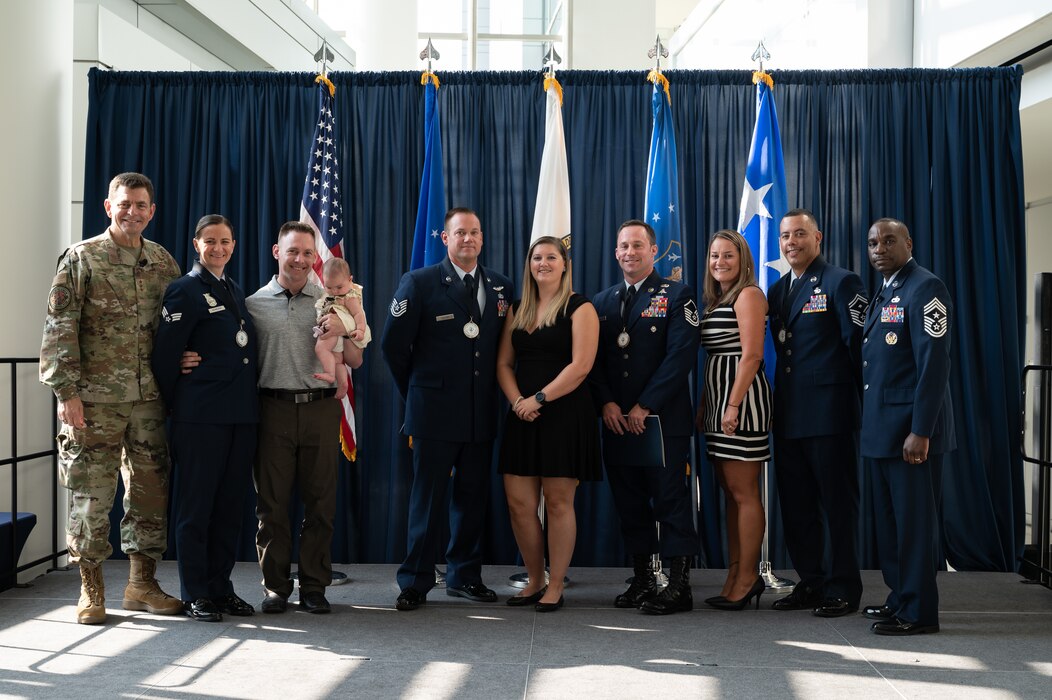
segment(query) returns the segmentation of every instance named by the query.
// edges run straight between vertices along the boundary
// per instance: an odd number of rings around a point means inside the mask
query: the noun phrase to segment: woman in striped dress
[[[703,289],[706,308],[701,325],[701,342],[707,352],[704,399],[698,414],[698,427],[705,435],[708,455],[714,464],[719,482],[725,493],[728,545],[731,562],[721,594],[706,601],[715,608],[741,610],[755,597],[757,605],[765,584],[758,574],[758,566],[765,525],[765,517],[759,489],[759,479],[762,463],[770,459],[769,432],[772,409],[771,390],[763,369],[763,359],[767,306],[765,296],[756,284],[752,255],[744,238],[736,231],[722,230],[714,234],[710,244]]]

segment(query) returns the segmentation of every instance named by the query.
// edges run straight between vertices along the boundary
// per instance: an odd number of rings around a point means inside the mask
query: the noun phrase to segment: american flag
[[[341,247],[343,224],[337,138],[333,112],[335,87],[331,81],[323,75],[316,77],[319,93],[319,114],[311,146],[301,204],[300,221],[309,224],[314,231],[318,256],[313,269],[319,284],[323,283],[322,268],[325,261],[334,257],[344,257]],[[340,436],[343,453],[352,462],[356,457],[356,440],[354,406],[354,388],[350,370],[348,370],[349,391],[343,401]]]

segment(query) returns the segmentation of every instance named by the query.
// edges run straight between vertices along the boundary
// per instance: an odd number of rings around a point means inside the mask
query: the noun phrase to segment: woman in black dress
[[[500,461],[513,529],[529,578],[527,588],[506,602],[514,607],[534,604],[539,612],[555,611],[563,604],[563,583],[576,540],[575,492],[578,481],[601,479],[597,419],[586,380],[594,361],[598,342],[598,316],[585,297],[572,292],[568,253],[559,238],[542,237],[533,242],[526,257],[522,298],[507,314],[498,354],[497,379],[512,408],[507,419]],[[545,586],[544,539],[538,509],[542,492],[547,515],[550,583]]]

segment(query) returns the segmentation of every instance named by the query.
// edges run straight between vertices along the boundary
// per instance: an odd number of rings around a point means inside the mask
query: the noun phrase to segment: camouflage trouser
[[[169,462],[164,425],[164,409],[161,400],[105,404],[84,403],[85,429],[75,429],[65,424],[57,438],[59,454],[59,482],[70,490],[70,506],[67,530],[67,540],[71,561],[103,562],[111,555],[109,514],[113,506],[118,468],[123,478],[125,491],[123,504],[125,513],[121,522],[121,547],[125,553],[140,553],[159,560],[167,546],[167,506],[169,490]]]

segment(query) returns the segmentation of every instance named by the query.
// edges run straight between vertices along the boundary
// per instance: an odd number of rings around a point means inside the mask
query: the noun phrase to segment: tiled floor
[[[298,612],[293,604],[287,614],[225,619],[221,624],[127,612],[118,608],[127,563],[114,561],[105,565],[110,618],[104,626],[80,626],[73,622],[79,580],[76,571],[55,572],[33,581],[31,587],[0,592],[0,697],[297,698],[351,697],[356,698],[748,698],[1052,698],[1052,592],[1008,574],[940,573],[942,633],[908,638],[878,637],[859,614],[827,621],[803,612],[773,612],[766,594],[759,611],[724,612],[708,609],[700,600],[717,592],[723,571],[693,571],[695,612],[659,618],[613,608],[609,603],[624,587],[626,569],[573,569],[565,608],[552,614],[473,603],[433,590],[426,605],[411,614],[395,611],[394,565],[343,565],[351,583],[327,590],[335,613],[321,617]],[[234,573],[238,593],[256,605],[261,597],[256,566],[240,563]],[[506,584],[513,567],[487,567],[485,580],[503,598],[515,592]],[[880,603],[886,593],[878,572],[864,572],[865,603]],[[158,575],[167,591],[178,592],[176,564],[163,562]]]

